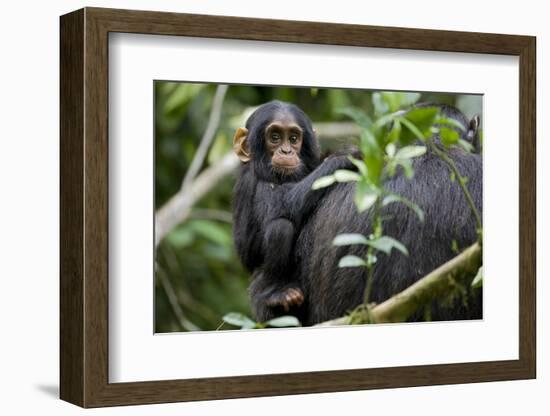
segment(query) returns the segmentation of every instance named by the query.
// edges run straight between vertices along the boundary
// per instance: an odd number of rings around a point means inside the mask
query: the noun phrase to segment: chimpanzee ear
[[[312,128],[313,134],[315,140],[318,140],[318,136],[317,131],[315,128]]]
[[[480,125],[480,119],[478,115],[475,115],[470,121],[468,128],[467,135],[467,139],[469,140],[475,145],[474,141],[476,141],[476,139]]]
[[[250,162],[251,158],[247,137],[248,133],[248,129],[243,127],[239,127],[236,132],[233,141],[233,149],[236,154],[243,163]]]
[[[480,126],[480,119],[479,115],[475,115],[471,120],[469,125],[469,129],[475,132],[477,132]]]

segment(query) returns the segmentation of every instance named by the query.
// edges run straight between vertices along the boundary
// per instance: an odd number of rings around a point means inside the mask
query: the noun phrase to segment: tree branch
[[[191,214],[192,219],[202,219],[218,221],[227,223],[232,224],[233,222],[233,216],[231,212],[222,210],[210,209],[194,209]]]
[[[370,322],[378,323],[403,322],[417,310],[427,305],[433,300],[449,293],[459,285],[468,285],[482,265],[482,250],[480,244],[476,242],[457,256],[439,267],[401,292],[388,299],[382,303],[375,306],[370,310]],[[321,323],[315,326],[351,325],[351,316],[346,316]],[[353,324],[369,323],[366,312],[363,319],[354,319]]]
[[[206,156],[219,125],[223,103],[228,87],[227,85],[218,85],[213,101],[212,107],[206,129],[200,142],[200,144],[194,156],[191,164],[182,182],[181,189],[183,190],[188,187],[199,171],[203,164]]]
[[[216,90],[207,126],[190,166],[185,175],[179,191],[155,213],[155,248],[171,229],[188,217],[192,206],[203,196],[224,176],[236,168],[238,160],[232,153],[225,156],[219,163],[206,169],[198,176],[197,175],[204,162],[206,156],[219,125],[224,98],[228,89],[228,85],[219,85]]]
[[[157,211],[155,215],[155,247],[162,240],[171,229],[181,222],[188,218],[191,211],[192,206],[206,194],[223,178],[235,170],[238,165],[239,159],[232,151],[223,157],[220,161],[201,172],[190,184],[187,188],[183,188],[161,207]]]
[[[315,122],[313,126],[316,131],[317,135],[320,140],[327,140],[344,138],[353,137],[359,137],[362,131],[360,127],[354,122]]]
[[[436,146],[430,138],[427,143],[434,152],[438,156],[447,164],[455,176],[462,190],[467,202],[470,207],[476,221],[477,227],[477,231],[479,238],[482,228],[482,222],[481,217],[476,207],[472,197],[466,185],[466,178],[462,176],[455,163],[444,151],[440,149]]]

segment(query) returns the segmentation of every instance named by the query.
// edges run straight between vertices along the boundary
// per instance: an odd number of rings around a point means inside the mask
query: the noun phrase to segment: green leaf
[[[300,322],[296,317],[292,316],[282,316],[266,321],[265,324],[266,326],[275,327],[297,327],[301,326]]]
[[[366,165],[364,161],[362,160],[357,159],[350,155],[348,158],[358,169],[358,170],[362,176],[367,177],[368,173],[368,170]]]
[[[369,209],[377,200],[379,195],[371,193],[367,193],[367,194],[360,195],[356,194],[354,200],[358,210],[361,213]]]
[[[418,107],[412,109],[405,114],[404,118],[413,123],[420,131],[425,132],[429,130],[435,122],[437,118],[439,113],[439,109],[435,107]]]
[[[431,107],[416,107],[404,114],[400,121],[408,128],[403,131],[401,139],[401,143],[408,143],[417,140],[423,141],[432,134],[431,129],[439,113],[439,109]]]
[[[173,230],[166,236],[166,240],[170,243],[177,248],[184,248],[189,246],[193,243],[195,239],[195,235],[192,229],[186,224],[178,227]]]
[[[379,150],[378,142],[376,137],[370,129],[364,129],[361,134],[360,140],[360,144],[362,152],[366,155],[370,154]]]
[[[312,188],[314,190],[316,190],[324,188],[329,186],[335,183],[336,181],[335,177],[332,175],[328,176],[325,176],[318,179],[313,183]]]
[[[421,98],[421,94],[416,92],[410,93],[398,93],[401,94],[401,106],[404,107],[408,107],[414,104]]]
[[[439,134],[441,141],[444,146],[448,147],[457,143],[460,137],[459,133],[455,130],[450,128],[445,127],[441,127],[439,130]]]
[[[395,156],[396,152],[396,147],[394,143],[390,143],[386,146],[385,150],[387,155],[391,158],[392,158]]]
[[[357,256],[352,255],[348,255],[341,258],[338,265],[340,268],[349,267],[355,267],[366,266],[367,264],[363,259]]]
[[[356,186],[356,191],[354,197],[354,201],[359,212],[363,212],[370,208],[377,200],[379,196],[381,191],[377,187],[373,185],[367,180],[363,180],[358,182]]]
[[[474,288],[478,288],[482,286],[483,284],[483,266],[481,266],[478,270],[478,272],[470,285]]]
[[[401,130],[402,130],[400,121],[397,118],[392,125],[387,138],[387,142],[391,142],[390,143],[398,141],[401,135]]]
[[[392,123],[396,121],[396,120],[400,120],[400,114],[403,112],[397,112],[399,113],[395,113],[387,114],[379,118],[374,122],[372,130],[376,131],[390,123]]]
[[[398,241],[391,237],[387,236],[383,236],[375,239],[369,240],[367,244],[373,247],[378,250],[383,252],[388,255],[389,255],[392,249],[396,249],[404,254],[408,256],[408,251],[404,245]]]
[[[188,104],[189,102],[197,96],[201,89],[202,89],[208,84],[200,84],[180,83],[173,91],[168,97],[164,105],[164,109],[166,113],[170,113],[174,112]]]
[[[380,115],[385,114],[389,112],[389,106],[386,101],[383,97],[381,93],[377,92],[376,92],[372,94],[372,101],[374,108],[376,114]]]
[[[229,228],[221,224],[208,220],[194,220],[189,223],[189,227],[197,234],[216,244],[227,246],[231,245],[232,238],[231,233]]]
[[[397,151],[397,153],[395,157],[398,159],[408,159],[417,157],[421,156],[425,154],[427,150],[425,146],[421,146],[412,145],[403,147]]]
[[[360,244],[364,245],[368,244],[368,239],[361,234],[353,233],[347,234],[340,234],[335,237],[333,241],[333,246],[338,246],[355,245]]]
[[[250,329],[256,327],[256,322],[249,318],[245,315],[240,313],[232,312],[223,316],[223,321],[234,326],[240,327],[244,329]]]
[[[353,107],[347,107],[336,110],[336,113],[344,115],[350,118],[361,127],[369,129],[372,125],[372,121],[369,116],[361,110],[357,108]]]
[[[395,194],[390,194],[383,199],[382,206],[385,206],[391,203],[396,202],[400,202],[404,204],[409,208],[415,212],[421,222],[424,222],[425,217],[422,209],[418,205],[407,199],[399,195]]]
[[[470,153],[474,150],[474,146],[470,143],[462,139],[459,139],[457,144],[467,152]]]
[[[383,150],[380,146],[375,136],[368,130],[364,130],[361,136],[361,150],[364,156],[364,161],[368,169],[368,178],[374,183],[379,183],[383,165],[383,159],[384,155]]]
[[[333,175],[336,181],[339,182],[348,182],[357,181],[361,180],[361,176],[355,172],[348,170],[340,169],[342,170],[336,170]]]
[[[402,124],[406,126],[408,131],[412,134],[413,138],[417,140],[424,141],[426,137],[423,133],[415,124],[408,120],[404,118],[401,120]],[[413,139],[409,139],[406,135],[405,137],[407,137],[407,142],[409,141],[413,141]]]
[[[395,159],[391,158],[387,161],[386,167],[389,177],[393,177],[395,175],[397,166],[397,162]]]
[[[389,92],[382,92],[381,94],[383,99],[388,105],[391,112],[394,112],[400,109],[405,107],[409,107],[420,99],[421,94],[417,93],[390,92]]]
[[[409,179],[413,177],[414,173],[414,171],[412,167],[412,163],[410,159],[397,159],[398,164],[403,168],[405,175]]]
[[[454,119],[440,116],[436,118],[434,123],[441,125],[439,126],[444,126],[446,125],[460,130],[465,132],[466,128],[462,125],[462,123]]]

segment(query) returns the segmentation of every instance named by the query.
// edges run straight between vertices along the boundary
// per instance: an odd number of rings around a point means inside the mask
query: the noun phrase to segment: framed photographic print
[[[535,41],[534,37],[90,8],[61,16],[61,399],[86,407],[310,393],[534,378],[536,374],[535,293]]]

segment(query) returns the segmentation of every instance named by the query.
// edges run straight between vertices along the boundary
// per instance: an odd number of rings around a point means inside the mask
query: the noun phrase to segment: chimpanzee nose
[[[287,154],[291,153],[291,149],[282,147],[281,150],[283,154]]]

